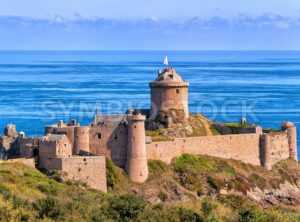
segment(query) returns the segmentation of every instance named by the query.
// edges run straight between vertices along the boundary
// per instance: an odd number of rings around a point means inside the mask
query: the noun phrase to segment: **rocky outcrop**
[[[180,138],[192,136],[201,136],[212,135],[211,128],[210,130],[211,122],[202,115],[192,115],[191,114],[189,118],[185,118],[183,110],[171,110],[169,111],[159,111],[156,119],[147,121],[146,124],[146,130],[151,131],[158,131],[160,135],[168,140],[173,140],[176,138]]]
[[[252,200],[259,203],[264,204],[279,205],[277,204],[292,205],[299,205],[300,203],[300,186],[298,185],[294,185],[288,182],[284,182],[286,183],[281,184],[279,188],[280,189],[268,189],[262,190],[257,187],[247,192],[247,196]]]

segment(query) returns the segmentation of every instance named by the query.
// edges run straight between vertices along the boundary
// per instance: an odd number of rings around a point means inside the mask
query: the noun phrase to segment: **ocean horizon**
[[[83,125],[90,123],[93,119],[95,112],[120,114],[131,108],[150,108],[150,92],[148,84],[156,78],[158,69],[163,69],[163,58],[168,55],[170,65],[190,84],[189,91],[189,108],[192,113],[201,113],[216,122],[239,122],[242,117],[246,117],[248,122],[259,125],[265,128],[280,128],[281,121],[291,121],[300,127],[300,119],[299,115],[300,107],[299,95],[300,91],[300,51],[226,51],[218,50],[206,51],[98,51],[0,51],[0,128],[3,129],[9,123],[17,124],[17,131],[23,131],[29,136],[40,136],[44,134],[44,126],[63,120],[67,122],[75,118]]]

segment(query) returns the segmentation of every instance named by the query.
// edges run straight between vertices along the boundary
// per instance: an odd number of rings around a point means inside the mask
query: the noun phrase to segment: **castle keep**
[[[58,170],[64,174],[65,179],[85,182],[89,187],[107,192],[106,175],[106,163],[105,158],[109,158],[118,166],[126,170],[132,182],[143,183],[148,179],[148,169],[147,160],[152,159],[170,163],[172,158],[186,153],[207,155],[225,158],[231,158],[255,165],[260,165],[267,169],[271,169],[272,165],[281,160],[291,158],[297,161],[296,127],[290,122],[283,122],[280,130],[275,132],[267,131],[258,126],[251,125],[240,129],[233,133],[223,125],[218,125],[220,135],[211,135],[201,136],[192,134],[188,136],[177,136],[161,141],[154,141],[150,136],[146,136],[145,124],[157,127],[153,122],[162,121],[161,118],[166,119],[164,127],[171,130],[174,120],[172,114],[182,113],[182,121],[186,124],[191,117],[188,108],[188,82],[182,80],[173,68],[167,68],[163,71],[158,73],[157,79],[149,84],[151,91],[151,108],[145,111],[128,110],[126,114],[120,115],[108,115],[96,114],[93,122],[86,126],[82,126],[74,120],[69,123],[60,122],[56,124],[45,127],[45,136],[39,137],[27,138],[24,133],[17,133],[14,125],[8,125],[3,136],[0,137],[0,141],[2,158],[17,158],[34,159],[37,168],[47,170]],[[247,124],[244,118],[242,124]],[[147,116],[142,114],[147,112]]]
[[[177,110],[183,110],[185,118],[189,118],[188,101],[188,90],[189,82],[183,81],[181,77],[176,73],[175,69],[171,68],[167,68],[162,72],[158,71],[158,76],[155,81],[150,83],[149,85],[151,89],[151,117],[156,115],[158,111],[167,111],[172,109]]]

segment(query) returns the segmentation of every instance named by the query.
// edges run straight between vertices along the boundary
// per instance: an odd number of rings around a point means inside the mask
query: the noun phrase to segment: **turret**
[[[139,114],[137,115],[128,115],[128,127],[127,150],[127,156],[125,169],[128,174],[130,178],[133,182],[142,183],[148,178],[148,170],[146,150],[145,133],[145,116]]]
[[[270,170],[272,166],[271,155],[271,138],[270,134],[261,134],[260,141],[260,149],[261,151],[260,156],[261,164],[265,169]]]
[[[89,126],[84,127],[80,126],[76,126],[74,130],[74,148],[73,152],[76,154],[80,154],[87,155],[90,153],[89,143],[90,144],[89,138],[89,134],[90,130]]]
[[[289,152],[290,158],[294,159],[294,160],[298,161],[297,154],[297,131],[295,125],[291,122],[283,122],[281,126],[282,130],[287,132],[289,147]]]
[[[149,84],[151,91],[151,119],[155,119],[158,111],[179,110],[183,110],[185,118],[189,118],[188,101],[188,90],[189,82],[183,81],[179,74],[176,73],[175,69],[171,68],[166,68],[163,72],[159,72],[157,79]]]

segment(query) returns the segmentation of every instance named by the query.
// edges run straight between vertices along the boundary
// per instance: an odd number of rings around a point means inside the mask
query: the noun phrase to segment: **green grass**
[[[225,126],[229,127],[232,133],[234,134],[238,133],[239,130],[244,128],[248,128],[252,125],[248,124],[232,123],[226,123]]]
[[[173,166],[176,171],[187,171],[195,173],[216,173],[221,172],[227,175],[234,175],[235,171],[233,167],[229,165],[224,161],[220,159],[213,158],[206,156],[197,156],[190,154],[183,154],[182,156],[174,158],[172,161]]]
[[[167,165],[163,162],[159,160],[150,160],[149,159],[148,164],[149,171],[158,172],[162,172],[166,170],[167,169]]]
[[[150,136],[151,137],[153,142],[157,142],[168,141],[167,137],[161,135],[160,132],[161,134],[160,130],[151,131],[147,130],[146,132],[146,136]]]

